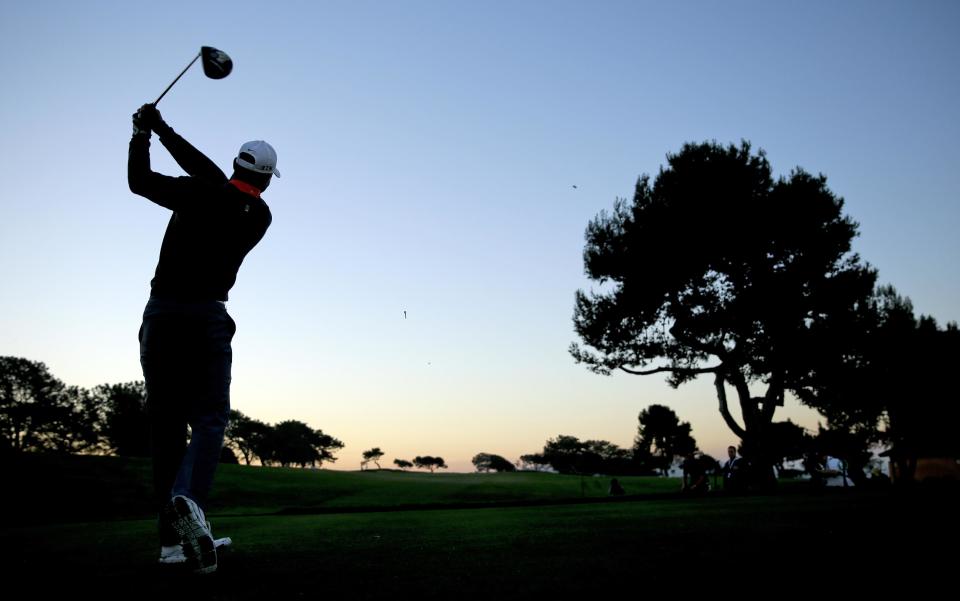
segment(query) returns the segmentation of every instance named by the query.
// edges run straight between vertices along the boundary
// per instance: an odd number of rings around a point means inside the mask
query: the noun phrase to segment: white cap
[[[273,147],[265,141],[259,140],[243,143],[238,153],[236,161],[238,165],[244,168],[261,174],[274,175],[280,178],[280,172],[276,169],[277,155]]]

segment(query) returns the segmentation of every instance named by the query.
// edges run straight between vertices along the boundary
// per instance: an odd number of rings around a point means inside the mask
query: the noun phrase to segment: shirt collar
[[[231,179],[228,183],[232,185],[242,192],[260,199],[261,190],[250,184],[241,180],[237,179]]]

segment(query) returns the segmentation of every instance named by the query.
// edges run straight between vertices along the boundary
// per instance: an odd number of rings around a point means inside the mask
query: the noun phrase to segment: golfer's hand
[[[155,133],[162,137],[172,130],[168,124],[163,119],[159,111],[154,104],[144,104],[138,112],[143,116],[145,126]]]
[[[151,105],[143,105],[139,110],[132,115],[133,134],[134,136],[141,135],[150,136],[150,129],[151,129],[147,114],[145,113],[144,109]]]

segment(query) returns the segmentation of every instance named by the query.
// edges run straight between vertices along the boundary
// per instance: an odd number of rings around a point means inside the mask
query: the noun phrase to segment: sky
[[[205,44],[230,54],[235,70],[226,80],[207,80],[196,64],[157,106],[168,123],[226,170],[242,142],[262,138],[276,147],[281,175],[263,195],[275,218],[263,241],[246,258],[227,306],[236,323],[231,406],[267,423],[298,419],[344,441],[335,469],[358,469],[362,451],[379,445],[387,460],[439,454],[454,471],[468,471],[473,454],[488,451],[514,460],[561,433],[631,446],[641,409],[664,403],[690,424],[701,449],[718,458],[735,439],[720,418],[712,382],[705,379],[672,390],[661,376],[594,375],[569,356],[575,290],[592,287],[583,272],[584,229],[590,219],[632,193],[638,176],[655,173],[686,142],[750,143],[765,151],[777,176],[798,167],[823,175],[861,229],[853,248],[921,312],[944,322],[960,320],[960,198],[960,4],[953,2],[642,2],[441,2],[61,2],[4,2],[0,24],[0,125],[6,181],[0,192],[0,353],[43,362],[67,384],[87,387],[142,379],[136,338],[169,212],[128,191],[125,172],[131,112],[154,100]],[[820,416],[790,399],[777,416],[815,429]],[[153,169],[172,175],[182,174],[154,137]]]

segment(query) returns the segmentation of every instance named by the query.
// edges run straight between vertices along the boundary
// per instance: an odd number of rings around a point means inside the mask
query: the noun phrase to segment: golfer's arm
[[[174,211],[181,209],[181,199],[185,198],[182,179],[188,178],[174,178],[151,171],[149,151],[150,142],[148,136],[134,135],[130,142],[128,160],[128,184],[131,192],[144,197],[159,205]]]
[[[151,177],[153,173],[151,169],[149,150],[150,144],[149,137],[142,135],[135,135],[130,139],[128,158],[128,184],[131,192],[143,196],[149,191]]]
[[[214,183],[219,184],[227,182],[227,177],[217,165],[178,134],[171,128],[167,127],[157,132],[161,142],[184,171],[190,175]]]

